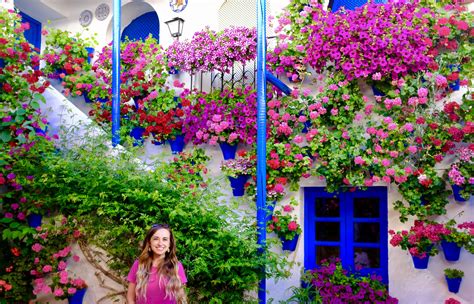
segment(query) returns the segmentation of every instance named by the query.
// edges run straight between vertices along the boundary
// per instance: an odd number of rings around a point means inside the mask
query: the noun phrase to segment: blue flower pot
[[[302,133],[308,133],[309,129],[310,127],[311,129],[312,124],[310,120],[306,120],[308,121],[304,122],[304,128],[302,129]]]
[[[460,193],[464,188],[459,186],[455,184],[452,185],[452,187],[454,199],[459,202],[463,202],[468,201],[462,197]]]
[[[169,74],[174,75],[175,75],[179,74],[179,70],[173,67],[172,66],[169,70]]]
[[[62,81],[64,79],[60,77],[60,74],[64,73],[66,76],[67,74],[65,69],[58,69],[56,70],[56,74],[58,78],[58,79]]]
[[[95,51],[94,48],[90,47],[86,47],[85,49],[86,49],[88,55],[87,62],[90,64],[93,57],[94,51]]]
[[[448,261],[457,261],[459,260],[461,248],[457,243],[453,242],[449,242],[445,240],[441,240],[441,247],[442,247],[445,258]]]
[[[239,196],[243,196],[245,192],[245,188],[244,187],[249,177],[248,175],[240,175],[236,178],[228,176],[232,188],[233,194],[233,195],[237,197]]]
[[[88,92],[84,92],[83,94],[84,100],[86,103],[90,103],[94,102],[88,97]]]
[[[276,205],[276,201],[270,202],[267,201],[266,208],[266,222],[272,221],[273,212]]]
[[[82,288],[84,289],[78,289],[75,294],[71,295],[73,296],[68,296],[68,303],[71,304],[81,304],[83,303],[83,299],[87,290],[87,288]]]
[[[28,225],[33,228],[37,228],[37,227],[41,226],[42,222],[42,215],[34,213],[32,213],[28,215],[27,218]]]
[[[458,293],[460,288],[460,283],[461,285],[462,278],[449,278],[445,276],[446,281],[448,286],[448,290],[453,293]]]
[[[136,146],[143,145],[144,141],[143,136],[145,129],[141,127],[134,127],[130,133],[130,135],[133,139],[134,138],[133,146]]]
[[[284,238],[280,238],[282,242],[282,249],[288,251],[295,251],[299,237],[299,235],[297,235],[291,240],[287,240]]]
[[[448,82],[450,83],[448,84],[450,89],[454,91],[458,91],[460,88],[460,80],[458,79],[452,82]]]
[[[184,135],[177,135],[174,140],[170,139],[167,141],[169,142],[172,153],[173,154],[177,154],[183,151],[185,144],[184,139]]]
[[[429,261],[429,255],[425,255],[427,256],[425,258],[421,258],[414,256],[412,256],[413,261],[415,269],[427,269]]]
[[[5,63],[4,59],[0,59],[0,68],[4,68],[5,67]]]
[[[385,96],[385,93],[384,93],[376,87],[372,85],[372,87],[371,85],[372,89],[374,96],[378,97],[377,96],[381,97]]]
[[[106,98],[102,98],[98,97],[97,100],[97,101],[103,103],[105,103],[109,100]]]
[[[458,79],[452,82],[449,82],[449,88],[454,91],[458,91],[460,88],[460,80]],[[458,72],[462,70],[461,66],[457,64],[450,64],[446,66],[451,70],[449,71],[454,71],[454,72],[458,71]]]
[[[226,142],[220,142],[219,145],[221,149],[224,159],[225,160],[234,159],[237,150],[238,144],[230,144]]]

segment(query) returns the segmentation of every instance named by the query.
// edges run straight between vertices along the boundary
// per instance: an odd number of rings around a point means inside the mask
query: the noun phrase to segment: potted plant
[[[221,167],[222,172],[228,177],[231,185],[234,196],[243,196],[245,190],[244,186],[248,178],[255,173],[256,159],[255,157],[250,155],[244,150],[239,150],[237,158],[233,159],[229,159],[222,162]]]
[[[474,180],[472,180],[474,175],[474,166],[472,166],[472,161],[474,154],[472,147],[462,147],[455,151],[459,161],[453,163],[450,168],[447,174],[453,190],[453,194],[456,201],[461,202],[468,200],[474,191]]]
[[[45,293],[52,293],[56,300],[60,300],[67,299],[69,304],[83,304],[83,299],[88,287],[86,283],[83,279],[79,278],[73,277],[68,270],[64,269],[64,270],[56,272],[51,275],[51,283],[47,285],[46,284],[38,281],[45,279],[41,278],[36,280],[36,288],[38,288],[38,285],[43,285],[41,290]],[[50,288],[44,287],[46,286]]]
[[[90,63],[87,62],[91,55],[86,48],[97,44],[95,37],[85,38],[84,37],[83,33],[73,33],[69,31],[55,28],[50,28],[42,32],[46,37],[45,41],[46,45],[42,55],[45,65],[43,68],[44,73],[51,76],[53,78],[63,78],[67,75],[78,74],[84,71],[90,71],[91,67]]]
[[[415,220],[414,224],[409,231],[405,230],[395,232],[392,230],[388,230],[391,237],[390,244],[395,247],[401,247],[402,250],[408,250],[412,257],[414,265],[416,269],[426,269],[429,261],[429,256],[433,256],[437,254],[437,249],[434,245],[439,243],[441,240],[443,235],[447,235],[451,232],[441,224],[429,222],[425,222],[420,220]]]
[[[398,303],[398,299],[390,296],[387,286],[382,281],[380,276],[373,274],[364,276],[356,273],[349,272],[342,264],[339,258],[331,257],[330,259],[322,261],[320,267],[306,271],[302,278],[304,283],[311,287],[314,293],[314,298],[310,301],[297,303],[333,303],[337,301],[341,303],[381,303],[394,304]]]
[[[302,231],[301,227],[298,223],[298,219],[297,216],[292,214],[294,207],[297,203],[293,197],[289,204],[285,205],[282,210],[275,211],[271,221],[267,223],[267,232],[275,232],[280,239],[282,243],[282,250],[295,251],[299,236]]]
[[[459,258],[461,249],[464,247],[466,250],[472,254],[474,254],[474,237],[470,231],[474,226],[473,222],[467,222],[456,225],[455,219],[454,221],[453,219],[444,224],[445,228],[451,232],[448,234],[443,234],[441,244],[446,261],[457,261]]]
[[[49,81],[41,81],[40,78],[44,74],[38,69],[40,59],[33,46],[29,44],[25,37],[24,32],[29,29],[29,23],[22,23],[22,18],[15,10],[8,10],[2,7],[0,10],[0,31],[2,35],[0,38],[0,98],[1,102],[0,109],[6,108],[13,110],[20,110],[23,103],[30,103],[33,99],[40,102],[41,95],[49,85]]]
[[[449,291],[454,293],[458,293],[462,279],[464,275],[464,272],[460,270],[452,268],[446,268],[444,271],[446,280],[448,285],[448,289]]]

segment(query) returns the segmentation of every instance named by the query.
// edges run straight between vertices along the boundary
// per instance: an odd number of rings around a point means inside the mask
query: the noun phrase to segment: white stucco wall
[[[391,294],[399,299],[401,303],[411,304],[416,303],[444,303],[445,298],[454,297],[463,303],[473,303],[474,295],[474,256],[462,249],[460,261],[452,263],[446,262],[442,254],[432,257],[427,270],[415,270],[408,252],[389,246],[389,285]],[[126,0],[122,1],[124,17],[122,23],[122,29],[132,20],[152,8],[157,12],[160,22],[160,43],[166,47],[173,41],[164,22],[178,15],[185,20],[183,36],[179,39],[189,38],[193,35],[194,31],[202,29],[208,25],[213,29],[219,29],[217,20],[218,10],[225,1],[205,0],[190,0],[187,8],[179,14],[172,12],[166,0],[154,0],[143,3],[139,1]],[[304,237],[301,236],[296,251],[291,253],[283,253],[279,247],[273,249],[288,259],[300,263],[292,269],[293,275],[289,279],[277,282],[271,280],[267,281],[268,298],[273,298],[277,301],[290,297],[289,286],[300,286],[300,272],[304,262]],[[85,9],[94,11],[99,2],[90,0],[74,1],[44,0],[46,4],[50,4],[53,9],[63,14],[66,18],[54,20],[50,26],[76,31],[84,30],[78,23],[80,12]],[[472,196],[468,202],[460,203],[452,202],[447,206],[448,213],[444,216],[437,217],[432,219],[442,222],[463,212],[461,216],[456,218],[457,222],[474,221],[474,200]],[[410,228],[411,222],[403,224],[398,221],[398,214],[391,205],[401,197],[394,186],[388,186],[388,223],[389,229],[399,230]],[[461,269],[465,272],[465,277],[462,283],[460,291],[457,295],[449,293],[444,279],[443,270],[447,267],[453,267]],[[98,33],[98,40],[101,47],[110,41],[112,14],[104,21],[93,20],[88,28]],[[304,229],[304,206],[303,187],[325,186],[325,183],[315,178],[301,180],[301,190],[291,194],[300,202],[300,206],[295,210]],[[218,147],[202,146],[211,158],[209,165],[210,169],[210,176],[216,177],[220,175],[220,164],[222,160],[222,155]],[[147,142],[144,151],[144,160],[158,155],[165,161],[170,159],[171,155],[168,146],[154,146]],[[88,303],[94,303],[108,291],[96,285],[90,284],[87,299]],[[288,2],[284,1],[272,1],[272,15],[277,15],[279,10]],[[94,270],[81,264],[80,268],[75,269],[78,273],[92,274]],[[222,179],[223,188],[229,195],[229,201],[235,199],[230,196],[230,187],[225,179]],[[289,200],[288,198],[278,203],[277,208],[282,206]],[[187,75],[180,75],[182,81],[187,81]],[[112,11],[112,0],[102,1],[109,4]],[[57,119],[51,122],[54,130],[56,124]],[[80,97],[73,103],[81,103]],[[34,12],[27,12],[34,18]],[[48,112],[51,116],[55,114]],[[188,146],[187,151],[192,147]]]

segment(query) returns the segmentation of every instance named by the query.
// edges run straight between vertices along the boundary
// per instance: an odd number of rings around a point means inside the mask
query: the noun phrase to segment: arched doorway
[[[153,12],[148,12],[143,14],[135,19],[122,31],[121,39],[123,42],[127,36],[129,40],[145,40],[150,33],[159,43],[159,21],[158,16],[156,12],[152,11]]]

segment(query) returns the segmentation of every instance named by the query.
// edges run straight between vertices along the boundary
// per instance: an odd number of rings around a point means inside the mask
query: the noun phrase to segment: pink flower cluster
[[[443,235],[448,235],[452,232],[442,224],[436,223],[428,223],[417,219],[409,231],[405,230],[399,232],[395,232],[389,229],[389,233],[392,237],[390,241],[390,244],[395,247],[399,246],[405,250],[409,250],[411,255],[423,258],[430,253],[432,245],[441,241]]]
[[[180,41],[176,41],[166,50],[166,54],[168,62],[168,67],[186,71],[192,74],[199,72],[209,72],[215,70],[222,72],[229,72],[235,62],[240,62],[244,64],[249,61],[254,60],[256,55],[256,32],[255,28],[251,29],[244,27],[231,27],[225,29],[221,32],[216,32],[207,28],[194,34],[191,40]]]
[[[313,21],[306,61],[319,72],[332,62],[337,70],[341,70],[350,80],[356,78],[365,78],[377,73],[382,77],[391,76],[396,79],[400,75],[423,70],[432,62],[432,58],[427,55],[428,49],[426,41],[428,29],[425,16],[430,13],[428,9],[418,7],[416,2],[410,3],[403,1],[390,1],[385,4],[379,4],[369,3],[352,11],[339,11],[334,13],[326,12],[321,5],[313,14]]]
[[[250,86],[243,89],[230,90],[226,89],[224,91],[210,94],[201,93],[196,95],[187,96],[187,98],[195,98],[195,103],[183,107],[185,114],[185,120],[183,124],[183,132],[186,142],[192,141],[195,144],[200,144],[207,143],[214,145],[220,142],[236,143],[241,142],[248,144],[254,143],[256,138],[256,93]]]

